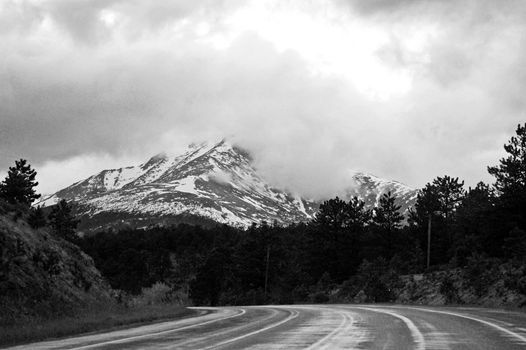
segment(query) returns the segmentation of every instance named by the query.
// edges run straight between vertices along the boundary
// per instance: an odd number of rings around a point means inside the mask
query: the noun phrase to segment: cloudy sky
[[[258,167],[273,184],[314,196],[332,194],[346,183],[348,169],[362,170],[418,188],[439,175],[458,176],[471,186],[480,180],[491,181],[485,166],[495,164],[503,154],[502,146],[513,133],[518,123],[526,122],[526,1],[520,0],[290,0],[180,0],[166,1],[118,0],[0,0],[0,169],[4,169],[23,156],[39,171],[40,191],[49,193],[103,169],[140,163],[158,152],[178,153],[189,142],[226,137],[252,151]]]

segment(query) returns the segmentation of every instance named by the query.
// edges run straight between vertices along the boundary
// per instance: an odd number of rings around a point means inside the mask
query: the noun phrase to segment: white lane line
[[[244,334],[244,335],[229,339],[224,341],[205,348],[200,349],[205,350],[212,349],[231,343],[240,340],[271,329],[281,325],[299,316],[299,312],[294,310],[295,311],[290,311],[291,314],[285,319],[276,323],[272,324],[268,326],[249,333]]]
[[[416,345],[416,350],[425,350],[425,340],[422,334],[416,325],[408,318],[402,315],[389,311],[381,309],[372,308],[366,307],[355,307],[359,309],[369,310],[375,312],[388,314],[401,320],[404,322],[410,331]]]
[[[97,343],[91,344],[84,346],[71,348],[70,350],[76,350],[87,349],[100,346],[112,344],[116,344],[128,342],[128,341],[156,336],[162,334],[178,332],[179,331],[196,327],[237,317],[244,315],[247,311],[244,309],[240,309],[241,311],[233,315],[199,323],[191,325],[173,329],[166,330],[140,335],[113,340]]]
[[[451,333],[443,332],[439,332],[437,328],[433,325],[427,322],[422,320],[421,322],[424,326],[427,342],[426,340],[426,345],[432,349],[437,350],[449,350],[451,341],[450,342]],[[463,342],[457,338],[455,344],[460,344]]]
[[[301,325],[298,329],[299,333],[296,333],[296,339],[307,340],[303,342],[305,349],[337,349],[341,348],[350,349],[356,349],[360,348],[359,344],[367,341],[367,331],[356,325],[356,321],[362,321],[360,314],[355,311],[348,310],[347,308],[342,309],[326,305],[322,306],[306,305],[300,306],[287,306],[287,308],[296,308],[302,310],[322,312],[322,314],[317,318],[315,323],[308,325],[302,332]],[[340,328],[338,333],[334,329],[334,325],[332,333],[324,327],[320,327],[321,324],[325,325],[333,323],[331,318],[329,323],[323,316],[323,312],[325,312],[346,317],[336,328]],[[320,329],[333,334],[327,334],[320,340]],[[309,339],[313,339],[314,343],[310,343]],[[281,346],[280,349],[288,347]],[[296,342],[293,346],[297,346]]]
[[[310,350],[318,348],[319,346],[328,340],[329,340],[334,336],[340,332],[346,326],[349,321],[348,315],[343,313],[339,312],[338,313],[341,317],[342,315],[342,321],[339,325],[338,327],[328,334],[323,337],[313,344],[308,347],[307,350]],[[350,321],[352,325],[353,320],[351,319]]]
[[[214,333],[208,334],[198,338],[193,338],[176,344],[178,348],[190,344],[198,343],[204,340],[228,334],[229,333],[237,332],[243,329],[248,328],[254,325],[249,323],[244,325],[228,329],[223,331],[219,331]],[[279,313],[278,309],[269,309],[271,314],[263,319],[256,321],[259,323],[263,323],[275,317]],[[172,344],[166,348],[174,349],[174,344]]]
[[[434,310],[422,308],[418,308],[406,307],[406,309],[420,310],[422,311],[441,314],[444,314],[458,317],[472,320],[486,325],[496,329],[510,336],[515,338],[524,343],[526,343],[526,337],[498,325],[494,323],[481,319],[474,317],[456,313],[451,312]]]

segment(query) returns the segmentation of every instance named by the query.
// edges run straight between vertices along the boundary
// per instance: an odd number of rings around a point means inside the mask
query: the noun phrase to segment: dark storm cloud
[[[250,33],[237,39],[229,49],[219,51],[204,45],[186,43],[185,54],[180,56],[162,49],[140,48],[126,52],[105,52],[102,60],[99,51],[62,54],[41,60],[29,60],[25,57],[13,57],[4,69],[7,86],[0,98],[1,129],[7,136],[1,140],[3,154],[25,156],[40,165],[47,160],[62,160],[88,153],[110,154],[116,157],[132,152],[145,158],[165,147],[202,139],[227,136],[253,150],[259,165],[270,179],[285,186],[299,174],[310,173],[307,179],[296,178],[295,187],[310,188],[310,181],[317,180],[322,191],[334,191],[343,178],[331,182],[323,181],[322,175],[325,171],[336,170],[347,156],[346,148],[340,145],[346,137],[348,115],[362,116],[361,128],[366,127],[366,107],[356,93],[337,80],[312,78],[299,56],[292,52],[278,53],[271,44]],[[2,167],[7,167],[12,157],[2,157]],[[321,134],[331,138],[320,142],[313,141]],[[355,100],[352,106],[347,105],[349,100]],[[317,170],[321,166],[325,170],[321,173]],[[314,158],[320,161],[305,162]],[[329,152],[334,157],[324,157]]]
[[[362,15],[369,16],[395,16],[399,19],[404,17],[427,16],[440,16],[451,19],[462,18],[463,22],[470,25],[484,22],[488,22],[505,14],[521,17],[526,14],[516,11],[523,6],[523,0],[502,0],[498,1],[490,0],[370,0],[366,1],[358,0],[334,0],[339,4],[347,6]]]
[[[277,49],[274,43],[254,32],[236,33],[227,44],[214,45],[215,35],[229,37],[228,25],[224,20],[244,2],[186,1],[158,2],[132,0],[82,1],[51,0],[38,2],[4,2],[0,8],[0,44],[4,55],[0,60],[0,169],[5,169],[15,158],[25,157],[42,169],[43,182],[53,183],[48,188],[67,185],[75,179],[100,169],[95,165],[122,166],[124,160],[137,163],[157,152],[175,150],[184,144],[205,139],[227,137],[252,150],[258,167],[273,183],[313,196],[332,195],[348,183],[347,170],[363,170],[418,186],[444,173],[467,179],[470,184],[486,178],[485,166],[496,162],[501,154],[501,146],[512,133],[517,123],[525,120],[523,92],[526,88],[526,24],[521,19],[526,3],[517,1],[335,1],[351,13],[349,21],[361,21],[389,35],[377,50],[377,57],[386,67],[411,77],[410,91],[384,101],[371,99],[338,74],[313,74],[310,61],[299,51]],[[55,169],[71,174],[58,181]],[[195,29],[202,21],[207,34],[203,36]],[[408,40],[421,32],[420,44]],[[89,162],[93,168],[81,168]]]
[[[6,1],[0,5],[0,38],[5,56],[0,63],[0,77],[2,84],[0,95],[0,127],[3,135],[0,145],[4,155],[22,154],[41,162],[45,157],[60,158],[76,155],[82,152],[118,152],[127,140],[132,143],[144,140],[145,128],[141,124],[153,113],[164,113],[165,117],[153,115],[154,119],[165,119],[176,111],[156,111],[154,106],[166,103],[168,91],[177,95],[178,83],[187,80],[185,65],[189,65],[188,70],[193,70],[192,53],[187,57],[173,59],[162,47],[151,50],[141,47],[122,50],[111,48],[113,29],[108,27],[100,18],[104,11],[116,9],[125,19],[123,31],[141,36],[134,28],[149,31],[161,28],[167,23],[173,23],[197,12],[218,13],[226,9],[222,1],[170,1],[157,5],[152,2],[112,0],[49,0],[40,2],[18,1]],[[33,38],[30,36],[44,25],[46,20],[64,29],[64,35]],[[76,46],[90,44],[110,45],[110,50]],[[185,98],[174,97],[175,103]],[[133,45],[135,38],[126,38]],[[0,166],[6,166],[4,157]]]
[[[366,15],[384,13],[392,13],[401,10],[407,10],[408,8],[419,7],[427,7],[443,3],[449,0],[369,0],[365,1],[359,0],[341,0],[342,3],[346,3],[361,13]]]
[[[183,0],[161,1],[121,0],[80,0],[76,1],[64,0],[46,0],[43,5],[53,19],[71,34],[74,39],[84,43],[97,43],[105,40],[111,35],[111,31],[104,24],[101,18],[105,10],[115,10],[127,19],[127,25],[131,35],[141,35],[141,32],[159,29],[166,25],[198,13],[212,19],[237,6],[241,0],[224,1],[220,0],[199,0],[187,1]]]

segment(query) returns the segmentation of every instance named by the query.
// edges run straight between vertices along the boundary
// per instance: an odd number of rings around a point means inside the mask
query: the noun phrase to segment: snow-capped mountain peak
[[[224,140],[217,143],[204,143],[191,145],[180,155],[171,157],[164,154],[157,155],[140,165],[116,169],[105,170],[58,192],[40,204],[52,204],[63,198],[77,203],[81,216],[91,219],[86,221],[97,222],[97,228],[115,224],[114,220],[143,221],[148,224],[160,218],[164,221],[180,221],[182,217],[203,217],[217,222],[240,226],[245,226],[263,221],[286,223],[310,219],[315,211],[313,204],[273,188],[264,181],[254,168],[248,153]],[[111,217],[108,221],[102,217]]]
[[[312,219],[319,204],[272,187],[260,176],[254,167],[249,152],[224,140],[218,142],[207,142],[190,145],[181,155],[169,156],[163,153],[156,155],[139,165],[101,171],[58,192],[42,201],[40,205],[51,205],[62,199],[75,202],[78,212],[83,219],[82,224],[84,229],[91,230],[126,225],[142,227],[152,224],[165,224],[183,222],[214,222],[246,227],[253,223],[268,222],[276,222],[284,224]],[[353,173],[354,184],[346,192],[347,197],[356,195],[366,201],[369,205],[375,205],[382,193],[389,191],[400,197],[403,203],[409,203],[415,191],[404,185],[363,173]]]

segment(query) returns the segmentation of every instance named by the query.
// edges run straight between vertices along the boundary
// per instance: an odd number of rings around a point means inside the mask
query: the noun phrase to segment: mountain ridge
[[[77,212],[84,220],[83,228],[89,231],[125,225],[142,226],[159,223],[166,224],[185,221],[189,218],[201,218],[222,224],[244,227],[264,221],[271,223],[287,224],[309,220],[313,218],[320,203],[271,186],[258,173],[249,152],[224,140],[217,143],[206,142],[190,145],[181,155],[171,156],[161,152],[139,165],[105,170],[73,184],[44,199],[38,205],[51,205],[62,199],[75,202]],[[356,184],[346,189],[344,197],[358,196],[370,206],[376,205],[381,194],[389,191],[398,196],[404,212],[415,201],[416,191],[398,182],[385,180],[363,172],[356,172],[349,174]],[[107,217],[96,224],[89,224],[90,220],[94,222],[103,217]]]

